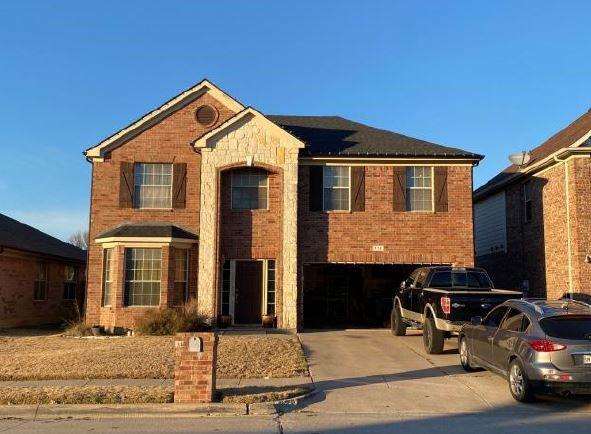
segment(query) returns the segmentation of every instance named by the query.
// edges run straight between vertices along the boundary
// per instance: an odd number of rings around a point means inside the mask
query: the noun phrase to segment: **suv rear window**
[[[547,318],[540,320],[540,326],[547,336],[561,339],[584,340],[591,340],[591,316],[576,316],[570,315],[568,316],[560,316]]]
[[[478,289],[492,289],[492,283],[485,273],[476,271],[438,271],[434,273],[429,286],[436,288],[455,288]]]

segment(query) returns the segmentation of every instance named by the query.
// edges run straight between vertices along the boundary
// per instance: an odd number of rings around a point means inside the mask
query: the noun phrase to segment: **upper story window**
[[[434,212],[433,201],[433,168],[425,166],[412,166],[406,168],[406,209],[410,211]]]
[[[124,297],[126,306],[158,306],[160,302],[161,274],[161,248],[125,248],[125,288]]]
[[[249,168],[237,169],[231,172],[232,176],[231,181],[232,209],[241,210],[247,210],[268,209],[268,194],[269,186],[268,175],[265,170]]]
[[[323,169],[323,209],[326,211],[350,211],[350,204],[351,168],[347,166],[325,166]]]
[[[74,300],[76,297],[76,278],[77,274],[75,266],[65,266],[64,287],[64,291],[63,296],[64,300]]]
[[[528,181],[523,184],[523,222],[526,223],[530,222],[532,219],[532,207],[533,185],[532,181]]]
[[[135,208],[159,209],[172,207],[173,164],[151,163],[136,163],[134,167],[134,189],[133,200]]]
[[[36,273],[34,284],[33,301],[46,301],[48,297],[47,290],[47,281],[48,267],[47,263],[38,263]]]

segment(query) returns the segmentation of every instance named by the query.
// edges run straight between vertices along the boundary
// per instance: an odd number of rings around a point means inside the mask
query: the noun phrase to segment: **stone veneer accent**
[[[195,142],[196,148],[201,148],[201,185],[198,302],[202,312],[213,317],[217,315],[217,300],[219,284],[216,271],[219,267],[218,240],[219,227],[218,222],[219,209],[220,173],[225,168],[241,165],[280,167],[283,172],[283,210],[282,271],[283,309],[282,328],[290,329],[297,327],[297,206],[298,160],[299,149],[303,147],[302,143],[253,110],[208,137]]]

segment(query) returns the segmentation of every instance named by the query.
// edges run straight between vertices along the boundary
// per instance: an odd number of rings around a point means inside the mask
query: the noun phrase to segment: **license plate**
[[[584,354],[582,358],[582,363],[585,364],[591,364],[591,354]]]

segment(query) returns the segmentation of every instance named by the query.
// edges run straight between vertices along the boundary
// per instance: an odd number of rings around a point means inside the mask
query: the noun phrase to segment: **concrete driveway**
[[[347,413],[348,419],[356,415],[365,422],[356,428],[368,427],[367,415],[377,424],[375,432],[380,432],[380,420],[385,421],[390,429],[398,425],[407,432],[438,427],[440,431],[453,427],[452,432],[473,432],[477,422],[479,432],[493,432],[503,426],[506,432],[514,425],[517,432],[526,426],[536,427],[535,432],[551,432],[572,418],[568,432],[577,432],[578,422],[583,432],[591,418],[591,397],[565,399],[556,397],[546,398],[535,404],[520,404],[511,399],[505,379],[485,371],[466,373],[460,366],[455,339],[447,341],[444,355],[427,355],[423,350],[421,332],[409,330],[409,336],[395,337],[387,330],[316,331],[299,334],[309,361],[312,378],[319,392],[305,403],[300,410],[314,416],[309,422],[322,426],[324,418],[334,425],[330,415]],[[290,414],[281,417],[285,429],[290,428]]]

